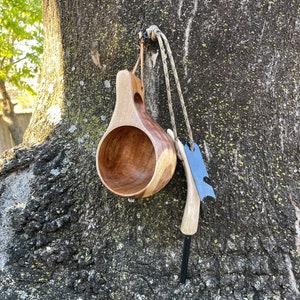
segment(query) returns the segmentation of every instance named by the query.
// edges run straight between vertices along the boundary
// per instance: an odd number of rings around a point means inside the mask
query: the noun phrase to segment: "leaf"
[[[42,38],[43,38],[42,21],[42,13],[41,0],[1,0],[0,5],[0,80],[8,81],[20,89],[31,90],[33,89],[29,85],[25,83],[24,79],[34,77],[36,73],[40,71],[40,60],[43,49]]]

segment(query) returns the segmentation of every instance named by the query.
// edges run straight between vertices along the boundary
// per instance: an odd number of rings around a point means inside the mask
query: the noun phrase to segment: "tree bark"
[[[0,299],[298,299],[300,295],[300,223],[299,174],[299,53],[300,45],[299,8],[295,1],[219,1],[98,1],[44,0],[45,50],[40,94],[23,147],[7,152],[0,162],[0,208],[2,225],[0,231]],[[186,196],[186,184],[182,167],[179,163],[172,180],[161,192],[144,200],[123,199],[112,194],[100,183],[95,166],[96,148],[108,125],[115,104],[115,78],[119,69],[133,69],[138,54],[137,35],[141,28],[156,24],[168,38],[174,55],[196,142],[200,144],[218,200],[204,200],[198,233],[192,239],[187,284],[179,284],[183,237],[179,229]],[[151,48],[146,54],[145,87],[148,110],[165,129],[170,127],[162,67],[156,48]],[[178,100],[174,97],[180,139],[185,140],[184,124]]]

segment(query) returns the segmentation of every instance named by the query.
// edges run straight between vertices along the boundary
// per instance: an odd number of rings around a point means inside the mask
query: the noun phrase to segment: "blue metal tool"
[[[199,146],[195,143],[194,144],[194,151],[190,150],[190,146],[187,144],[185,144],[184,148],[188,161],[197,189],[201,201],[205,200],[203,199],[208,196],[213,198],[216,199],[216,195],[215,195],[213,187],[207,182],[209,182],[209,178]]]

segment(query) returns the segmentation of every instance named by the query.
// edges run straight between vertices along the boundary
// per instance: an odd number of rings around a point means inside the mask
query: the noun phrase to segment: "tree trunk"
[[[11,135],[13,141],[15,145],[18,145],[22,143],[23,137],[24,132],[26,128],[22,128],[19,123],[16,114],[14,110],[14,104],[13,104],[9,95],[6,88],[5,82],[2,80],[0,80],[0,91],[2,98],[2,109],[3,115],[2,120],[6,123]]]
[[[299,8],[295,1],[175,1],[98,1],[44,0],[45,50],[40,96],[25,138],[27,147],[15,149],[2,158],[0,189],[1,226],[0,231],[0,299],[299,299],[300,265],[299,134],[299,70],[300,29]],[[95,166],[96,148],[108,125],[115,104],[115,78],[119,69],[133,69],[138,54],[137,35],[141,28],[156,24],[168,38],[174,55],[196,142],[200,144],[218,200],[204,200],[198,231],[192,239],[187,284],[179,283],[183,238],[179,229],[186,197],[186,183],[182,165],[178,165],[172,180],[162,191],[146,199],[136,200],[116,197],[100,183]],[[165,130],[170,127],[162,67],[156,48],[147,50],[145,75],[146,99],[149,111]],[[180,139],[185,140],[184,124],[177,98],[173,96]]]

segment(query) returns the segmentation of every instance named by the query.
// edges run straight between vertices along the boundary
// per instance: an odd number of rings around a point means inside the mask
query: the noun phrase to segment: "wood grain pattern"
[[[138,198],[150,196],[163,188],[169,181],[172,177],[176,166],[176,153],[173,142],[166,132],[159,126],[147,112],[145,108],[143,87],[140,79],[127,70],[118,71],[116,83],[117,95],[115,108],[109,125],[98,146],[96,158],[97,171],[102,182],[110,191],[121,196]]]

